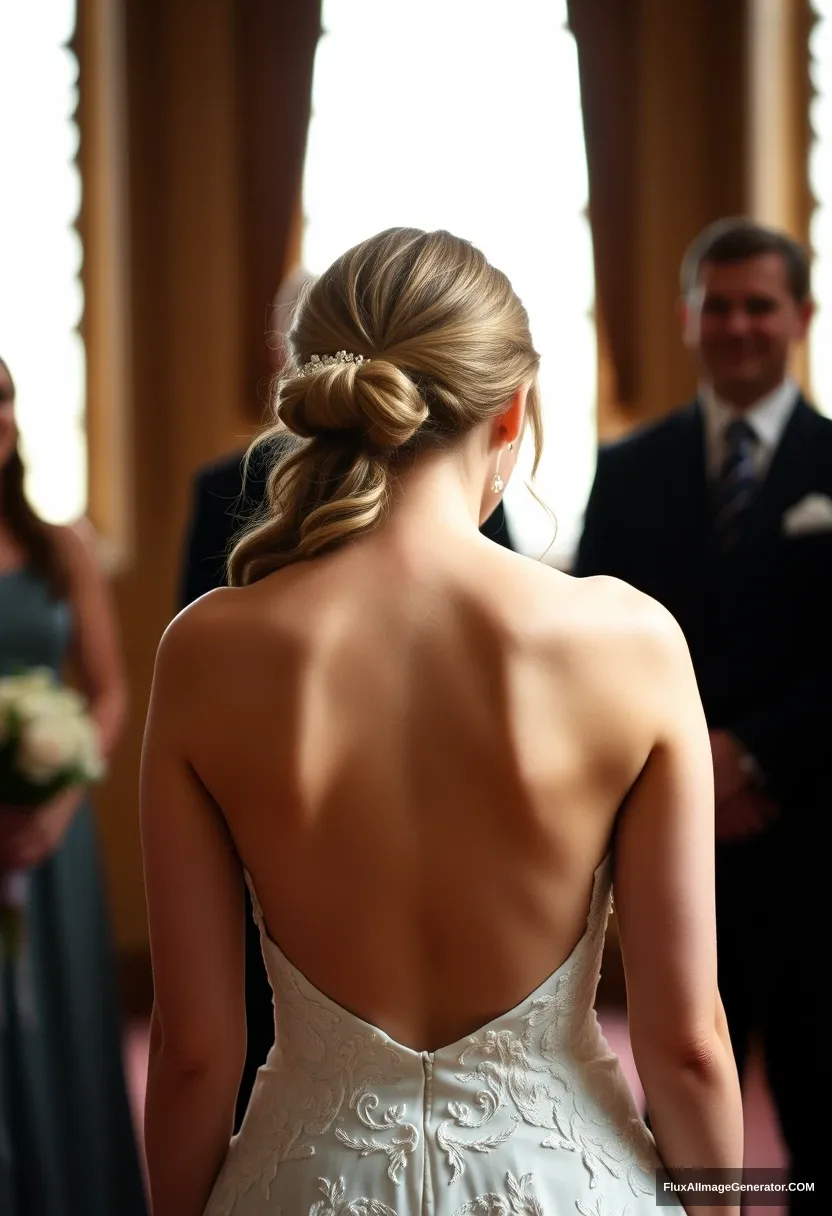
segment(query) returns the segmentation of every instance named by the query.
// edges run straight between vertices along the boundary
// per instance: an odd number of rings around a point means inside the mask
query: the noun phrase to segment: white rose
[[[55,684],[55,676],[48,668],[35,668],[20,675],[3,677],[0,681],[0,701],[8,704],[29,693],[53,691]]]
[[[18,688],[37,689],[43,690],[53,687],[57,681],[51,669],[44,667],[35,667],[10,678]]]
[[[15,734],[23,721],[49,715],[51,710],[51,705],[42,692],[21,691],[16,688],[11,690],[0,690],[0,744],[5,743],[11,733],[13,722],[15,727]]]
[[[4,714],[14,705],[22,693],[16,682],[10,679],[4,679],[0,681],[0,709]]]
[[[62,709],[56,701],[53,692],[35,688],[23,689],[14,700],[13,708],[23,722],[44,718],[60,717],[64,716]]]
[[[63,687],[57,691],[61,706],[67,713],[77,716],[85,716],[86,710],[86,700],[74,689],[67,687]]]
[[[17,760],[19,769],[23,776],[35,783],[45,784],[74,764],[78,750],[78,733],[76,720],[54,716],[40,716],[24,722],[21,732]]]

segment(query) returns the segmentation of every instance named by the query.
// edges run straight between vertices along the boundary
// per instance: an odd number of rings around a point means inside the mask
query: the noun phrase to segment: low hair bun
[[[384,358],[374,357],[365,361],[346,360],[323,363],[283,381],[278,388],[276,413],[288,430],[304,438],[352,434],[365,448],[387,451],[400,447],[411,439],[427,419],[429,411],[414,382],[398,367]]]

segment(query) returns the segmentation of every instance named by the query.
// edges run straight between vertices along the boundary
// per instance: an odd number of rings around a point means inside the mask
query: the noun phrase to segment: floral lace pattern
[[[350,1201],[346,1201],[346,1186],[343,1178],[339,1177],[336,1181],[331,1183],[325,1178],[319,1179],[319,1189],[325,1198],[315,1203],[309,1211],[309,1216],[398,1216],[393,1210],[381,1202],[363,1197]]]
[[[523,1175],[519,1181],[509,1172],[505,1177],[506,1191],[503,1195],[491,1192],[478,1196],[458,1209],[452,1216],[466,1216],[470,1213],[476,1213],[482,1216],[544,1216],[543,1209],[533,1193],[532,1186],[533,1177],[531,1173]]]
[[[364,1094],[355,1104],[356,1113],[363,1126],[375,1132],[400,1129],[402,1134],[387,1141],[350,1136],[341,1126],[337,1128],[335,1134],[341,1143],[359,1152],[362,1158],[374,1153],[385,1153],[388,1159],[387,1175],[394,1182],[399,1182],[399,1172],[405,1167],[408,1155],[413,1153],[419,1143],[419,1133],[414,1125],[404,1121],[405,1107],[402,1103],[394,1107],[389,1107],[380,1121],[373,1120],[373,1112],[379,1104],[376,1095]]]
[[[275,1000],[276,1043],[258,1077],[244,1126],[232,1142],[204,1216],[277,1216],[304,1212],[316,1216],[560,1216],[568,1210],[581,1216],[644,1216],[655,1207],[656,1148],[597,1022],[593,1008],[610,904],[609,866],[598,869],[585,933],[568,960],[525,1001],[460,1044],[429,1054],[412,1051],[343,1009],[310,985],[268,937],[254,893],[253,900]]]
[[[576,1200],[576,1207],[581,1216],[629,1216],[630,1210],[629,1204],[622,1209],[617,1209],[614,1211],[604,1203],[601,1199],[597,1199],[592,1206]]]
[[[255,1188],[268,1203],[272,1185],[282,1164],[316,1155],[316,1142],[332,1131],[337,1139],[363,1156],[382,1152],[388,1156],[388,1174],[394,1181],[419,1142],[417,1127],[404,1122],[404,1105],[389,1107],[380,1121],[372,1118],[380,1102],[370,1090],[375,1086],[395,1087],[402,1081],[402,1058],[389,1039],[379,1031],[341,1030],[345,1018],[301,990],[302,978],[276,949],[268,958],[276,1015],[276,1043],[264,1067],[257,1076],[248,1114],[260,1125],[253,1136],[244,1125],[232,1144],[209,1210],[217,1216],[232,1216],[237,1201]],[[352,1111],[361,1126],[373,1132],[400,1131],[387,1142],[350,1135],[341,1124],[342,1115]],[[255,914],[263,932],[262,913],[252,891]]]

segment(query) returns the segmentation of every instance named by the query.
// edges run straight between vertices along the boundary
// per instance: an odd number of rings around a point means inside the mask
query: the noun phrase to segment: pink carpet
[[[745,1087],[745,1160],[747,1165],[781,1167],[785,1164],[785,1155],[760,1061],[754,1058]],[[128,1080],[137,1128],[141,1134],[143,1119],[148,1047],[148,1031],[145,1025],[136,1025],[128,1032],[126,1050]],[[599,1015],[607,1039],[620,1060],[623,1071],[638,1103],[643,1104],[643,1095],[629,1045],[625,1015],[619,1011],[600,1011]],[[785,1207],[754,1206],[744,1209],[745,1216],[786,1216]]]

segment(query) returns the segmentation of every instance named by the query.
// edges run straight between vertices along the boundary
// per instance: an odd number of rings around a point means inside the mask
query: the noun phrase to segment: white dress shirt
[[[742,419],[754,430],[757,440],[753,450],[759,479],[763,479],[787,424],[796,405],[800,390],[794,380],[788,376],[779,387],[749,408],[740,410],[719,399],[709,385],[701,385],[698,396],[704,414],[707,469],[710,481],[718,477],[726,455],[725,432],[728,425],[736,419]]]

